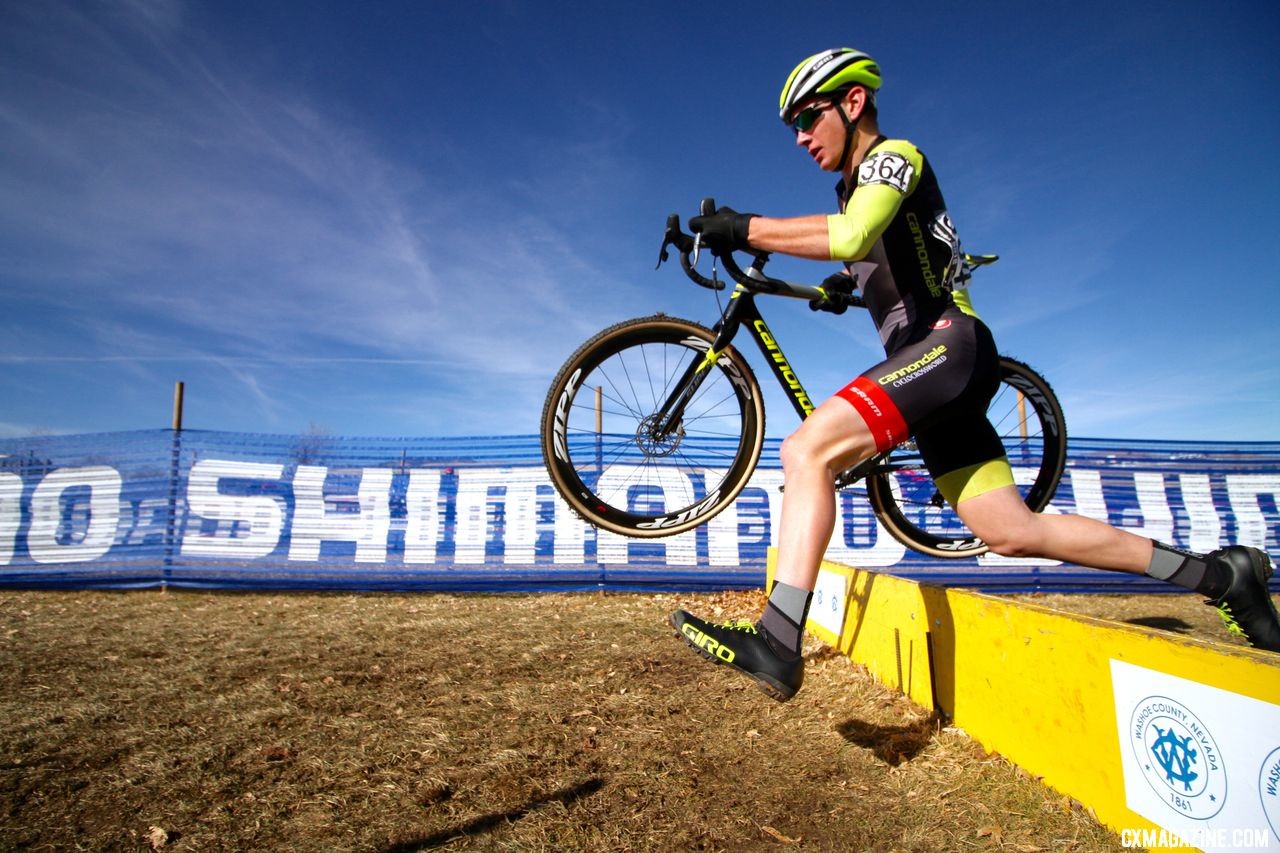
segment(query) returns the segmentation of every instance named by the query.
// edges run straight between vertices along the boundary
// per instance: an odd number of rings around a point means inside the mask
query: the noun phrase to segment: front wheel
[[[1062,408],[1048,383],[1026,364],[1001,356],[1000,363],[1001,384],[988,409],[988,417],[1003,442],[1018,487],[1027,506],[1035,513],[1045,509],[1061,480],[1066,460],[1067,438]],[[988,545],[973,535],[939,493],[914,444],[910,442],[890,452],[867,476],[868,497],[880,522],[895,539],[914,550],[932,556],[946,558],[973,557],[987,552]]]
[[[764,438],[764,411],[759,386],[746,361],[731,347],[709,358],[714,332],[693,322],[657,315],[616,324],[591,338],[571,356],[553,381],[541,418],[541,449],[552,483],[571,508],[591,525],[630,537],[649,538],[679,534],[704,523],[736,499],[757,465]]]

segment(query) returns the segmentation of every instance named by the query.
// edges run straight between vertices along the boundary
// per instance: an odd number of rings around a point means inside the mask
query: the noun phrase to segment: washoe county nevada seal
[[[1134,754],[1148,783],[1165,804],[1178,814],[1197,820],[1206,820],[1216,815],[1222,808],[1226,800],[1227,776],[1218,747],[1211,733],[1193,712],[1176,700],[1161,696],[1149,696],[1138,703],[1132,715],[1129,733]]]

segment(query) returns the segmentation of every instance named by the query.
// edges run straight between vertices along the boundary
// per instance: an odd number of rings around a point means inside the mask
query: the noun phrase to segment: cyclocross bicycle
[[[750,268],[744,272],[730,253],[712,253],[736,287],[713,328],[661,314],[621,322],[596,334],[577,349],[554,378],[540,419],[542,452],[552,483],[571,508],[591,525],[630,537],[649,538],[680,534],[708,521],[737,498],[757,467],[764,439],[764,402],[753,370],[731,343],[742,330],[751,336],[801,419],[815,407],[756,304],[758,296],[782,296],[806,300],[816,309],[842,313],[848,306],[865,307],[860,297],[849,291],[784,282],[764,275],[768,253],[754,253]],[[938,492],[913,442],[909,441],[843,472],[835,481],[836,489],[865,484],[867,498],[884,529],[909,548],[936,557],[972,557],[986,552],[986,544],[972,534]],[[1061,477],[1066,459],[1066,429],[1061,407],[1049,384],[1025,363],[1000,356],[1001,384],[987,415],[1000,434],[1026,504],[1037,513],[1049,503]],[[683,232],[677,215],[669,216],[657,265],[669,260],[668,247],[675,247],[687,277],[702,286],[720,291],[726,286],[713,269],[709,279],[696,270],[701,240]],[[992,263],[996,256],[965,256],[968,269]],[[715,211],[714,203],[707,199],[702,210]]]

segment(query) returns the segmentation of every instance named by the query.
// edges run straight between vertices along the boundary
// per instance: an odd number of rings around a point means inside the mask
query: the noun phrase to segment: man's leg
[[[785,483],[779,528],[776,580],[800,588],[813,590],[820,564],[834,530],[836,511],[836,498],[833,485],[836,474],[870,457],[876,452],[875,442],[859,413],[841,398],[832,398],[815,410],[783,444],[780,451]]]
[[[803,679],[802,633],[820,564],[834,530],[836,502],[833,486],[835,474],[874,454],[877,446],[861,416],[845,401],[835,397],[817,408],[783,444],[781,453],[785,485],[779,531],[777,568],[768,603],[759,623],[737,622],[714,625],[681,610],[671,616],[671,623],[689,644],[710,660],[729,664],[753,677],[769,696],[784,702],[798,690]]]
[[[1095,568],[1143,574],[1152,560],[1153,544],[1151,540],[1085,516],[1032,513],[1023,502],[1017,488],[1006,486],[959,502],[955,509],[963,522],[996,553],[1008,556],[1034,556],[1061,560]]]
[[[1202,555],[1181,551],[1084,516],[1030,513],[1015,487],[1003,487],[959,502],[955,509],[970,530],[989,544],[996,553],[1009,556],[1031,556],[1062,560],[1089,567],[1151,576],[1205,595],[1219,610],[1231,631],[1241,633],[1254,647],[1280,652],[1280,620],[1265,583],[1273,571],[1268,555],[1256,549],[1233,546]]]

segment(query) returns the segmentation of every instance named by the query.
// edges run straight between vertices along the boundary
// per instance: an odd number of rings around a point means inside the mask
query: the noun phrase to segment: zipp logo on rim
[[[953,551],[960,552],[970,550],[981,546],[985,544],[981,538],[974,537],[969,539],[951,542],[940,542],[935,546],[942,550]]]
[[[675,515],[662,517],[649,522],[644,522],[637,525],[638,528],[647,529],[664,529],[688,522],[715,509],[721,498],[721,491],[718,489],[705,499],[697,504]]]
[[[1046,432],[1053,437],[1059,436],[1060,430],[1058,422],[1051,414],[1052,409],[1045,395],[1033,384],[1021,376],[1010,375],[1004,378],[1006,382],[1032,400],[1037,411],[1042,414]]]
[[[750,389],[738,366],[727,354],[722,352],[716,356],[714,363],[718,366],[723,367],[733,385],[740,390],[746,399],[751,399]],[[710,352],[711,347],[709,343],[699,338],[690,336],[681,343],[705,353]]]
[[[566,425],[568,411],[572,400],[581,381],[583,371],[579,368],[572,375],[567,382],[564,390],[557,401],[554,423],[554,451],[558,459],[565,464],[570,462],[569,455],[567,450]]]

